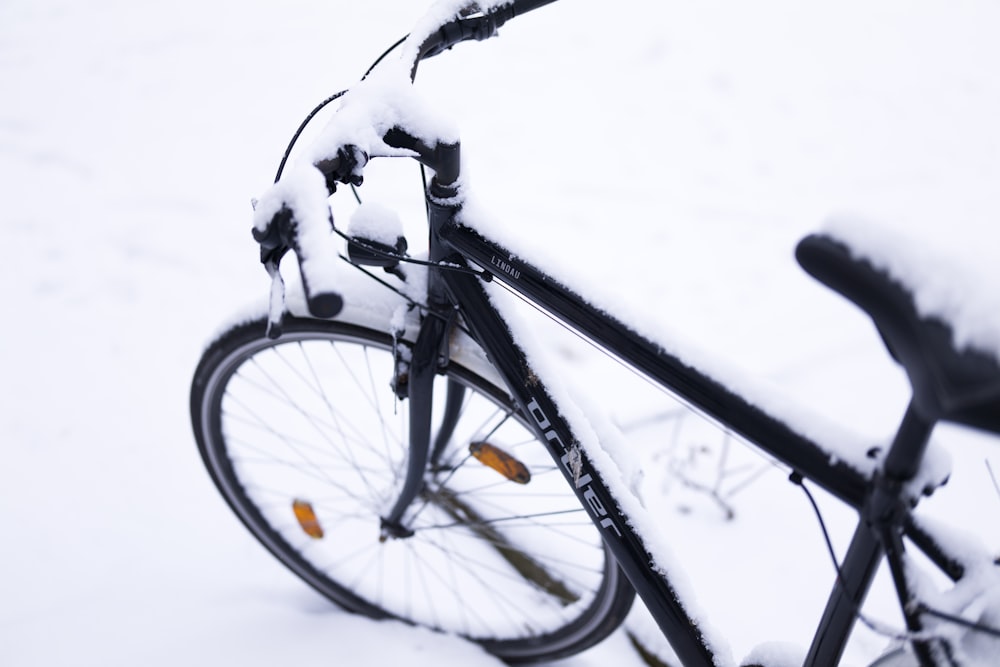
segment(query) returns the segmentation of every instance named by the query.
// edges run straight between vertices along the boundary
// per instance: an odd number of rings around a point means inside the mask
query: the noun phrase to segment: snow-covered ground
[[[4,238],[0,426],[6,459],[0,469],[0,665],[383,664],[403,657],[412,665],[495,665],[497,661],[459,640],[347,616],[326,604],[264,553],[227,510],[202,469],[187,421],[188,382],[205,340],[241,305],[261,298],[269,287],[250,236],[250,199],[266,189],[291,131],[313,104],[350,83],[421,15],[424,3],[409,0],[143,3],[8,0],[0,5],[0,223]],[[677,340],[686,340],[825,416],[879,440],[891,432],[907,401],[906,385],[863,316],[806,277],[791,259],[795,241],[833,215],[858,216],[891,226],[986,272],[1000,265],[1000,90],[999,6],[986,0],[841,2],[817,6],[782,0],[740,4],[566,1],[510,23],[496,40],[459,48],[422,66],[420,81],[460,127],[472,185],[511,237],[553,272]],[[555,349],[599,389],[591,404],[604,406],[630,438],[647,473],[646,493],[694,587],[738,659],[765,639],[805,644],[832,579],[819,532],[802,495],[773,470],[731,498],[737,519],[724,522],[716,505],[665,472],[670,461],[691,479],[715,469],[711,455],[678,458],[658,423],[664,410],[647,388],[560,339]],[[983,460],[1000,467],[997,442],[955,427],[937,432],[957,467],[951,493],[991,547],[1000,549],[1000,503]],[[622,633],[565,665],[639,664]],[[851,517],[826,506],[839,549]],[[852,656],[870,653],[885,641],[860,631]]]

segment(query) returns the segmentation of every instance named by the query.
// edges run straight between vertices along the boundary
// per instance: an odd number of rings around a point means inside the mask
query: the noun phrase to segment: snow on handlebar
[[[496,34],[497,29],[509,19],[555,0],[482,0],[472,12],[467,0],[439,0],[405,40],[397,56],[382,62],[349,91],[334,97],[341,101],[336,114],[321,134],[302,154],[303,164],[283,175],[255,204],[253,236],[261,244],[261,258],[276,286],[282,285],[278,264],[289,248],[297,254],[309,313],[317,317],[334,317],[344,305],[336,283],[335,263],[340,255],[327,199],[339,183],[361,184],[364,165],[373,157],[405,156],[415,158],[435,169],[442,165],[453,167],[449,184],[457,178],[458,132],[440,111],[427,105],[411,85],[417,63],[462,41],[486,39]],[[272,287],[272,322],[279,323],[283,303],[277,306],[273,294],[283,292]],[[449,157],[433,165],[443,152]]]
[[[257,203],[254,214],[253,236],[261,245],[262,259],[272,259],[276,262],[289,247],[296,253],[309,312],[317,317],[333,317],[341,310],[343,302],[336,285],[335,261],[339,258],[338,244],[333,234],[333,224],[327,200],[328,192],[324,174],[313,166],[297,168],[291,178],[283,179],[273,186]],[[271,258],[265,257],[269,252],[278,255]]]
[[[361,185],[364,165],[373,157],[419,157],[419,151],[388,144],[385,137],[402,134],[413,139],[413,144],[434,146],[458,140],[455,126],[428,106],[413,89],[406,66],[385,69],[360,82],[341,97],[340,106],[328,125],[303,153],[299,164],[288,171],[262,195],[255,208],[253,235],[261,245],[261,259],[276,279],[277,263],[289,248],[297,254],[308,308],[311,314],[318,317],[334,317],[344,305],[338,291],[335,267],[339,255],[339,243],[334,235],[328,199],[338,182]]]

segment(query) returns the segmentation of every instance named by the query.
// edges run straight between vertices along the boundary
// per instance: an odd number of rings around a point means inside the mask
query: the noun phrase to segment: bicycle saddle
[[[846,245],[826,235],[810,235],[800,241],[796,249],[796,257],[800,265],[812,276],[859,306],[870,315],[894,359],[905,369],[912,387],[915,407],[927,421],[946,420],[1000,433],[1000,365],[992,356],[972,349],[955,349],[951,327],[941,319],[920,317],[911,292],[865,259],[855,257]]]

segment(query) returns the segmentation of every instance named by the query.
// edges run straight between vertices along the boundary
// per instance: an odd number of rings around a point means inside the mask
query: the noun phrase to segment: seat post
[[[883,473],[886,478],[895,482],[904,483],[915,477],[923,461],[935,422],[927,419],[921,415],[911,400],[894,439],[886,455],[883,467]]]

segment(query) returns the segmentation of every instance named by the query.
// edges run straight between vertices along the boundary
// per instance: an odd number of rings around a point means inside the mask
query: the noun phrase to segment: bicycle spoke
[[[481,379],[451,366],[436,382],[435,400],[446,401],[448,382],[462,383],[462,402],[445,422],[444,405],[432,405],[434,421],[448,429],[439,463],[403,519],[409,533],[385,539],[381,517],[397,498],[404,478],[409,437],[408,401],[399,401],[391,385],[395,362],[391,338],[375,334],[337,333],[338,324],[305,322],[309,335],[294,334],[299,321],[292,318],[278,342],[262,338],[234,349],[232,362],[219,363],[218,379],[206,381],[205,409],[214,411],[215,421],[200,421],[209,427],[205,457],[221,490],[262,542],[315,588],[344,607],[379,618],[392,617],[485,641],[501,654],[533,655],[563,635],[575,637],[571,643],[590,643],[597,619],[630,603],[631,591],[611,564],[599,535],[550,456],[506,396]],[[487,443],[530,471],[529,484],[518,484],[470,453],[470,443]]]

